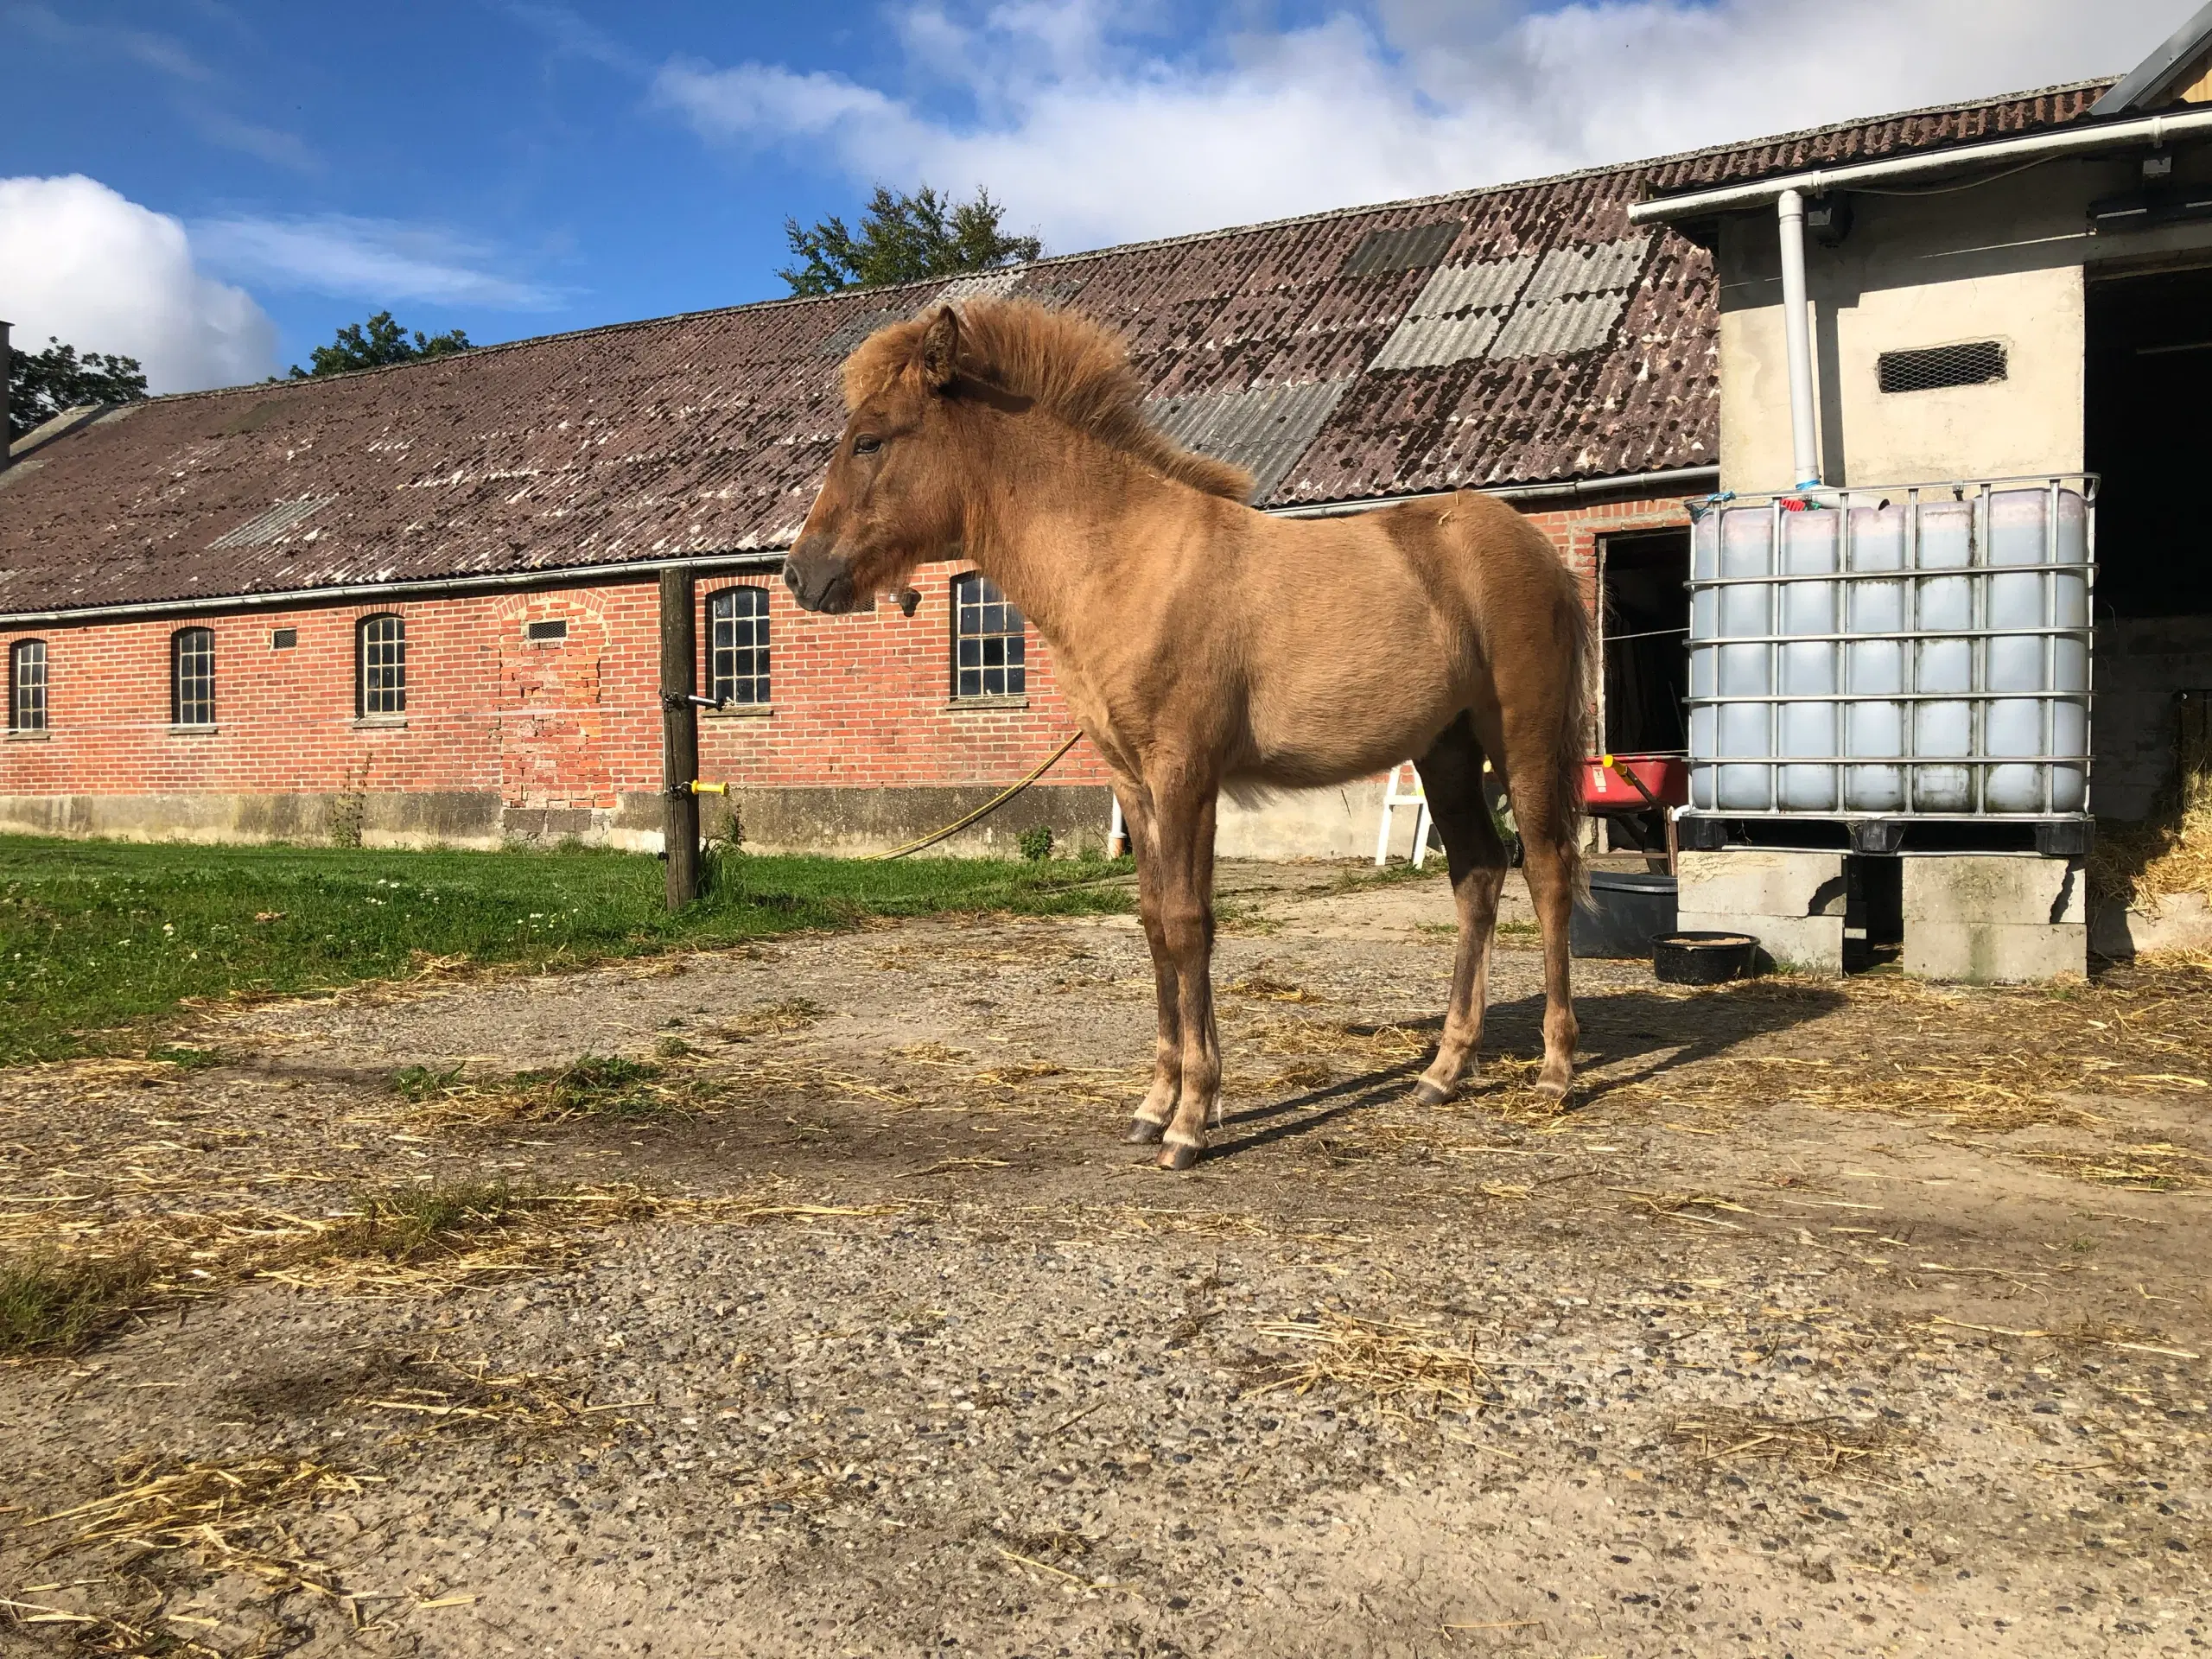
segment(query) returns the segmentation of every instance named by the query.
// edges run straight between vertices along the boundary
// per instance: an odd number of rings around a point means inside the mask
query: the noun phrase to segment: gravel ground
[[[1152,1015],[1142,939],[1125,921],[922,922],[547,978],[431,981],[209,1017],[213,1065],[91,1065],[0,1073],[5,1210],[74,1250],[129,1237],[163,1249],[170,1268],[128,1325],[80,1354],[0,1368],[2,1651],[114,1652],[737,1655],[2186,1654],[2212,1644],[2207,1451],[2204,1052],[2212,974],[2139,969],[2057,992],[1946,992],[1890,979],[1677,993],[1631,964],[1582,964],[1585,1090],[1554,1116],[1523,1087],[1539,1051],[1536,952],[1505,940],[1479,1082],[1446,1109],[1409,1103],[1449,971],[1449,899],[1439,880],[1356,888],[1312,870],[1238,870],[1218,966],[1230,1119],[1206,1163],[1179,1178],[1114,1139],[1140,1090]],[[393,1265],[282,1255],[378,1192],[467,1179],[547,1196],[524,1222]],[[50,1515],[193,1466],[290,1469],[295,1484],[258,1510],[239,1499],[197,1538],[139,1512],[108,1539]],[[626,1108],[551,1109],[510,1075],[588,1053],[655,1060],[665,1073]],[[407,1099],[388,1080],[409,1065],[448,1077]]]

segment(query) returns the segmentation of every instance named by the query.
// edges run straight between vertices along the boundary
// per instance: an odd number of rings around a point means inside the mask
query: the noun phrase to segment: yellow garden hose
[[[1069,752],[1082,737],[1081,731],[1071,734],[1062,745],[1026,776],[987,803],[935,832],[887,853],[873,855],[875,861],[885,861],[899,859],[942,841],[985,817],[1011,798],[1026,790]]]

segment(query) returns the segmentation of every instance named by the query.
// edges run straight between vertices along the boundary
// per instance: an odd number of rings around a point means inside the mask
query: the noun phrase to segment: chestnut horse
[[[1588,622],[1572,577],[1545,537],[1512,508],[1478,493],[1444,494],[1355,516],[1306,520],[1270,518],[1246,505],[1253,481],[1243,470],[1179,448],[1144,422],[1141,389],[1116,338],[1085,319],[1025,302],[980,299],[881,328],[842,367],[849,423],[783,575],[802,607],[844,612],[902,587],[918,563],[965,556],[995,582],[1045,638],[1071,713],[1107,763],[1137,853],[1141,916],[1154,964],[1159,1018],[1153,1077],[1128,1138],[1162,1142],[1161,1165],[1186,1169],[1203,1151],[1221,1077],[1210,976],[1216,802],[1224,789],[1323,786],[1373,776],[1412,754],[1446,850],[1459,922],[1455,969],[1439,1048],[1415,1092],[1427,1104],[1452,1097],[1481,1035],[1491,939],[1508,860],[1480,787],[1485,755],[1507,782],[1545,949],[1544,1058],[1536,1088],[1556,1099],[1569,1090],[1577,1030],[1569,994],[1568,923],[1580,883],[1579,771],[1586,753]]]

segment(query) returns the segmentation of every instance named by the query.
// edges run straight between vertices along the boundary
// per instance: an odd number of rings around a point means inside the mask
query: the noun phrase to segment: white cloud
[[[212,266],[268,287],[362,299],[378,305],[410,299],[514,310],[549,309],[561,299],[551,289],[501,276],[484,268],[492,257],[489,249],[449,232],[385,219],[326,214],[292,218],[238,216],[201,222],[194,227],[194,240]]]
[[[988,184],[1016,223],[1063,250],[1496,182],[2125,70],[2172,31],[2176,0],[1586,0],[1544,10],[1463,0],[1381,0],[1287,33],[1226,35],[1173,57],[1148,44],[1150,13],[1095,0],[1018,0],[968,16],[936,3],[911,5],[900,20],[907,97],[833,74],[753,62],[720,68],[688,59],[666,65],[654,81],[654,100],[709,139],[825,162],[858,183],[930,181],[957,192]]]
[[[253,299],[240,289],[213,280],[200,271],[184,226],[83,175],[0,178],[0,315],[16,324],[16,341],[27,350],[42,349],[50,335],[84,350],[122,353],[140,359],[154,392],[185,391],[258,378],[276,367],[276,329]]]

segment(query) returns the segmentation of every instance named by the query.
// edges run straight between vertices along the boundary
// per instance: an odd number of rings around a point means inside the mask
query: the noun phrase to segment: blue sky
[[[898,0],[870,4],[550,3],[549,0],[388,0],[374,8],[269,0],[0,0],[9,111],[0,146],[0,310],[34,346],[53,331],[84,347],[140,354],[162,390],[251,378],[299,359],[340,324],[388,307],[410,326],[492,340],[780,295],[784,218],[852,211],[872,181],[991,190],[1055,251],[1525,176],[1868,113],[2124,69],[2180,22],[2187,0],[1611,0],[1530,5],[1506,0],[1258,0],[1203,9],[1155,0]]]

